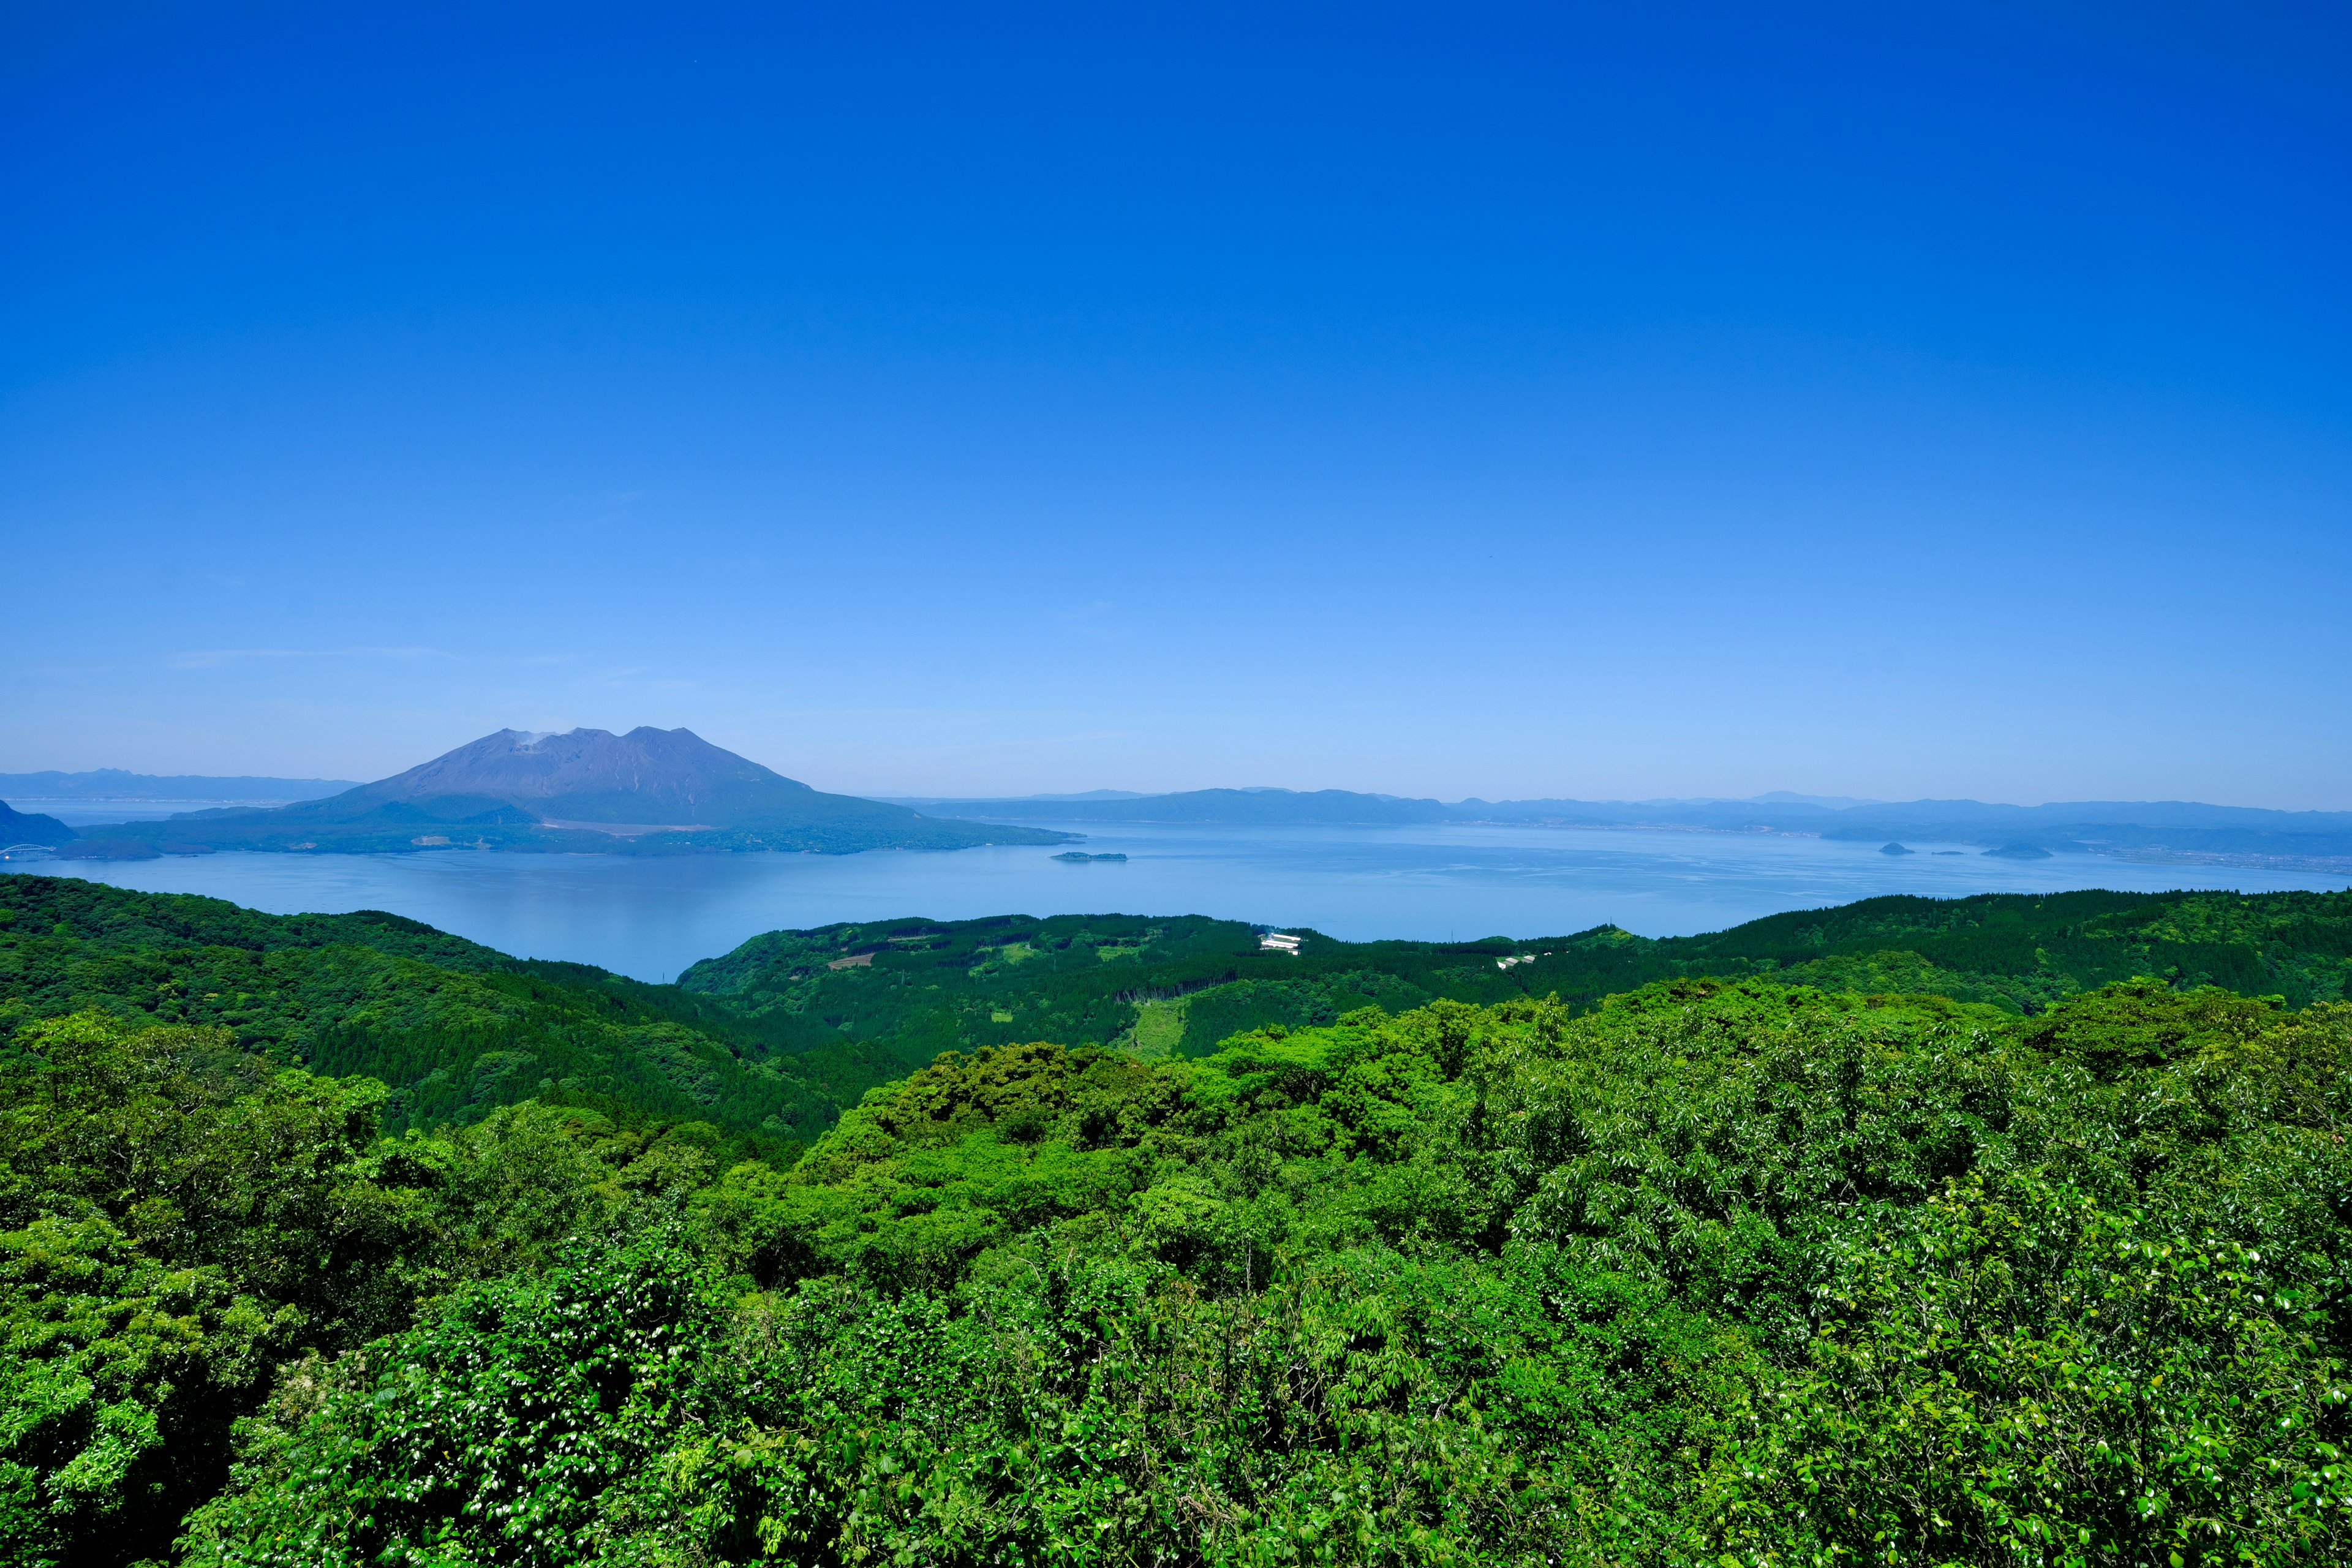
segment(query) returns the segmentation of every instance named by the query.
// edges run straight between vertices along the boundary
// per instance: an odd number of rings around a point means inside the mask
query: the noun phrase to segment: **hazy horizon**
[[[820,780],[801,778],[754,755],[749,759],[820,790],[895,801],[949,801],[979,804],[991,800],[1030,801],[1109,795],[1151,795],[1208,790],[1315,792],[1331,790],[1405,799],[1435,799],[1445,805],[1475,800],[1491,803],[1553,799],[1603,804],[1653,805],[1678,803],[1785,801],[1829,805],[1877,805],[1953,800],[2026,807],[2094,801],[2118,804],[2196,804],[2242,809],[2326,811],[2334,808],[2277,806],[2256,801],[2188,800],[2184,797],[2053,796],[2036,800],[2004,800],[1948,794],[1885,798],[1775,788],[1737,795],[1683,791],[1647,795],[1575,795],[1559,791],[1516,795],[1472,791],[1454,795],[1416,795],[1349,784],[1293,785],[1217,782],[1150,790],[1111,785],[980,795],[935,790],[843,791]],[[341,778],[314,773],[281,774],[243,770],[236,773],[205,774],[184,769],[156,771],[115,768],[111,770],[145,777],[339,784],[355,786],[394,775],[430,758],[419,758],[384,773]],[[104,766],[89,768],[0,767],[0,775],[52,773],[80,774],[110,770]],[[154,796],[159,801],[211,797]],[[70,797],[24,796],[12,798],[63,800]],[[608,726],[582,726],[622,734]]]

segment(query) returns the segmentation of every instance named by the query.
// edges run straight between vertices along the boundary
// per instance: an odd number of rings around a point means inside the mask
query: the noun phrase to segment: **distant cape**
[[[89,827],[58,852],[66,858],[123,858],[231,849],[300,852],[373,852],[466,847],[636,854],[730,850],[789,850],[843,854],[874,848],[951,849],[990,843],[1047,844],[1067,841],[1056,831],[947,819],[896,805],[820,792],[681,730],[639,728],[622,735],[586,728],[561,733],[501,730],[391,777],[320,799],[274,808],[234,808],[183,813],[163,820]]]
[[[54,817],[40,814],[19,812],[0,801],[0,855],[15,848],[61,846],[77,837],[75,831]]]

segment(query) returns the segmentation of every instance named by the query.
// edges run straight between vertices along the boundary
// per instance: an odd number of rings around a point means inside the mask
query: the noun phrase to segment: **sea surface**
[[[6,862],[7,872],[81,876],[131,889],[209,894],[273,913],[389,910],[516,955],[582,962],[656,982],[765,931],[905,917],[955,919],[1005,913],[1208,914],[1360,940],[1387,937],[1435,940],[1564,935],[1610,921],[1647,937],[1715,931],[1769,914],[1899,892],[1949,898],[1992,891],[2346,889],[2343,874],[2144,863],[2076,854],[2017,862],[1922,840],[1910,857],[1885,857],[1876,846],[1781,835],[1507,826],[1283,828],[1086,824],[1086,850],[1129,855],[1127,862],[1063,863],[1043,847],[825,856],[764,854],[646,858],[447,851],[370,856],[228,853],[131,862]]]

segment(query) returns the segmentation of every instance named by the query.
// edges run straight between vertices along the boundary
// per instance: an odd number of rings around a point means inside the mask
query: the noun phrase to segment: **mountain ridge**
[[[329,796],[358,786],[358,780],[301,779],[251,775],[155,775],[112,768],[75,772],[53,770],[0,774],[0,798],[34,800],[173,801],[278,800],[292,802]]]

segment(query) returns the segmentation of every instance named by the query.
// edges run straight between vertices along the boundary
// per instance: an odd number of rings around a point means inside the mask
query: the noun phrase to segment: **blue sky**
[[[0,518],[8,577],[0,765],[379,776],[497,727],[682,725],[821,787],[877,794],[1276,784],[1488,796],[1813,793],[2013,799],[2169,798],[2352,809],[2352,31],[2341,8],[2234,6],[467,6],[16,5],[0,13]]]

